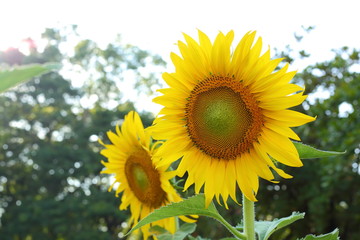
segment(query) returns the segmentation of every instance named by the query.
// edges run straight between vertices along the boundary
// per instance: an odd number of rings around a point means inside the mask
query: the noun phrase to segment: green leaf
[[[191,236],[188,236],[188,239],[191,240],[212,240],[208,238],[204,238],[200,236],[195,237]],[[237,238],[229,237],[224,237],[226,238],[222,238],[219,240],[237,240]]]
[[[193,232],[194,232],[196,228],[196,224],[194,223],[183,223],[185,224],[181,225],[179,229],[173,234],[172,234],[165,229],[159,226],[155,226],[151,228],[150,229],[151,232],[157,232],[156,237],[160,240],[183,240],[187,236]]]
[[[256,221],[255,224],[255,230],[259,237],[259,240],[266,240],[276,231],[300,219],[304,218],[305,213],[293,212],[291,216],[273,220],[274,221]]]
[[[49,72],[53,70],[56,70],[60,68],[60,64],[51,63],[47,63],[49,64],[44,64],[42,65],[38,64],[22,66],[14,68],[10,70],[0,70],[0,93],[5,91],[6,90],[19,84],[29,80],[33,77]]]
[[[154,225],[156,226],[152,226],[149,230],[152,234],[157,235],[166,234],[164,233],[169,233],[166,229],[158,225]]]
[[[131,233],[135,230],[149,223],[167,218],[172,217],[187,215],[198,215],[205,216],[213,218],[217,220],[222,224],[235,236],[241,239],[246,239],[246,236],[242,233],[238,231],[227,222],[218,212],[212,201],[209,206],[205,209],[205,198],[203,194],[198,194],[182,201],[181,202],[173,203],[155,210],[155,211],[151,213],[136,224],[125,236],[129,235]]]
[[[207,209],[205,206],[205,199],[203,194],[198,194],[200,195],[193,196],[180,202],[170,204],[162,207],[149,214],[148,216],[144,218],[135,225],[126,235],[143,226],[152,222],[171,217],[186,215],[199,215],[211,217],[220,221],[223,219],[212,202]]]
[[[340,155],[346,153],[344,152],[326,151],[317,149],[299,142],[293,142],[299,153],[300,158],[303,159],[317,158],[334,156],[335,155]]]
[[[192,237],[194,236],[188,236],[188,239],[191,240],[212,240],[210,239],[206,238],[202,238],[201,236]],[[225,239],[220,239],[223,240]]]
[[[304,238],[298,239],[299,240],[338,240],[340,239],[338,235],[339,235],[339,233],[338,229],[336,229],[330,233],[322,235],[317,236],[313,235],[308,235]]]

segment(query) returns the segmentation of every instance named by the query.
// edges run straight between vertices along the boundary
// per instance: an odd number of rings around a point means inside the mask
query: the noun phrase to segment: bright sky
[[[196,29],[200,29],[212,37],[219,31],[235,30],[235,40],[239,40],[243,34],[250,30],[257,30],[259,36],[263,37],[264,42],[272,47],[282,49],[288,44],[294,48],[307,50],[311,55],[314,62],[332,58],[331,50],[345,46],[360,48],[359,16],[360,2],[356,0],[304,0],[300,1],[286,0],[155,0],[66,0],[60,1],[48,0],[0,0],[0,51],[10,46],[18,47],[23,38],[30,37],[38,39],[45,27],[59,27],[69,24],[77,24],[81,36],[103,42],[112,41],[119,32],[124,42],[132,44],[161,55],[168,61],[170,51],[176,51],[175,42],[183,39],[181,33],[185,32],[196,38]],[[315,30],[300,43],[296,43],[293,36],[294,32],[301,32],[301,25],[308,26],[316,26]]]

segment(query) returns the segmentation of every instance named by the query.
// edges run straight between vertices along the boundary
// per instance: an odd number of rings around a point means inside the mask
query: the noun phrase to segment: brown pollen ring
[[[264,124],[264,117],[256,99],[247,86],[244,85],[242,81],[239,81],[231,77],[225,77],[213,75],[197,84],[191,92],[185,108],[185,115],[187,132],[192,141],[201,151],[210,156],[217,159],[230,160],[235,159],[243,153],[250,150],[253,146],[254,141],[256,141],[260,135]]]

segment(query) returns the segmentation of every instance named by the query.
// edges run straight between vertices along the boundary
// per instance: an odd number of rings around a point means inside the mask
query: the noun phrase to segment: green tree
[[[356,240],[360,232],[358,225],[360,218],[360,192],[358,186],[360,182],[360,156],[360,115],[358,110],[360,106],[360,74],[358,70],[360,54],[358,50],[345,47],[334,51],[334,58],[328,61],[316,63],[307,67],[300,73],[296,75],[295,81],[306,86],[306,93],[309,97],[300,108],[309,115],[318,117],[316,121],[295,129],[303,141],[318,148],[339,151],[347,151],[344,155],[329,158],[309,160],[304,160],[304,166],[297,169],[285,169],[295,177],[289,180],[281,180],[280,185],[266,184],[260,191],[259,198],[261,202],[258,209],[264,219],[268,213],[273,213],[272,218],[287,215],[293,211],[306,212],[305,220],[298,222],[278,236],[279,239],[295,239],[304,232],[309,232],[318,234],[331,231],[339,227],[341,239]]]
[[[127,112],[135,109],[133,103],[123,101],[112,93],[121,94],[121,90],[111,87],[123,78],[115,74],[121,74],[130,67],[127,58],[131,58],[131,67],[133,71],[145,65],[144,61],[152,61],[155,65],[164,63],[158,57],[134,47],[117,42],[116,50],[111,53],[115,59],[112,63],[109,59],[98,55],[99,51],[110,51],[115,45],[111,44],[104,50],[95,45],[85,51],[76,47],[74,56],[67,55],[58,50],[68,42],[63,31],[74,32],[70,30],[47,29],[42,37],[48,42],[43,52],[39,52],[36,48],[31,49],[31,54],[22,58],[22,63],[62,62],[65,66],[75,66],[80,52],[90,59],[101,59],[103,66],[118,64],[116,71],[111,74],[100,68],[94,72],[94,77],[85,82],[86,85],[106,86],[110,89],[86,89],[72,87],[73,79],[67,79],[58,73],[48,73],[12,90],[0,95],[0,215],[0,239],[114,239],[121,230],[121,223],[127,221],[128,212],[118,211],[119,199],[115,197],[113,192],[109,193],[107,188],[111,180],[99,174],[102,168],[99,152],[101,148],[97,141],[97,137],[104,139],[105,132],[114,127]],[[79,102],[94,94],[103,94],[107,97],[99,96],[97,102],[86,109]],[[151,74],[144,77],[140,75],[134,77],[135,82],[148,81],[156,83]],[[142,117],[146,125],[151,124],[153,116],[149,113],[143,113]],[[92,69],[91,63],[85,61],[81,65],[82,70]],[[105,103],[112,100],[118,104],[111,108]]]

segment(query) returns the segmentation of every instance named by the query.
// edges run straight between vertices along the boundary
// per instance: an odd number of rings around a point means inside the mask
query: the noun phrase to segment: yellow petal
[[[260,145],[261,143],[263,149],[270,155],[278,161],[289,166],[296,167],[300,167],[303,165],[296,150],[294,146],[290,141],[289,139],[282,137],[280,137],[275,134],[271,134],[271,131],[267,131],[267,133],[262,135],[262,136],[263,137],[259,138]]]

